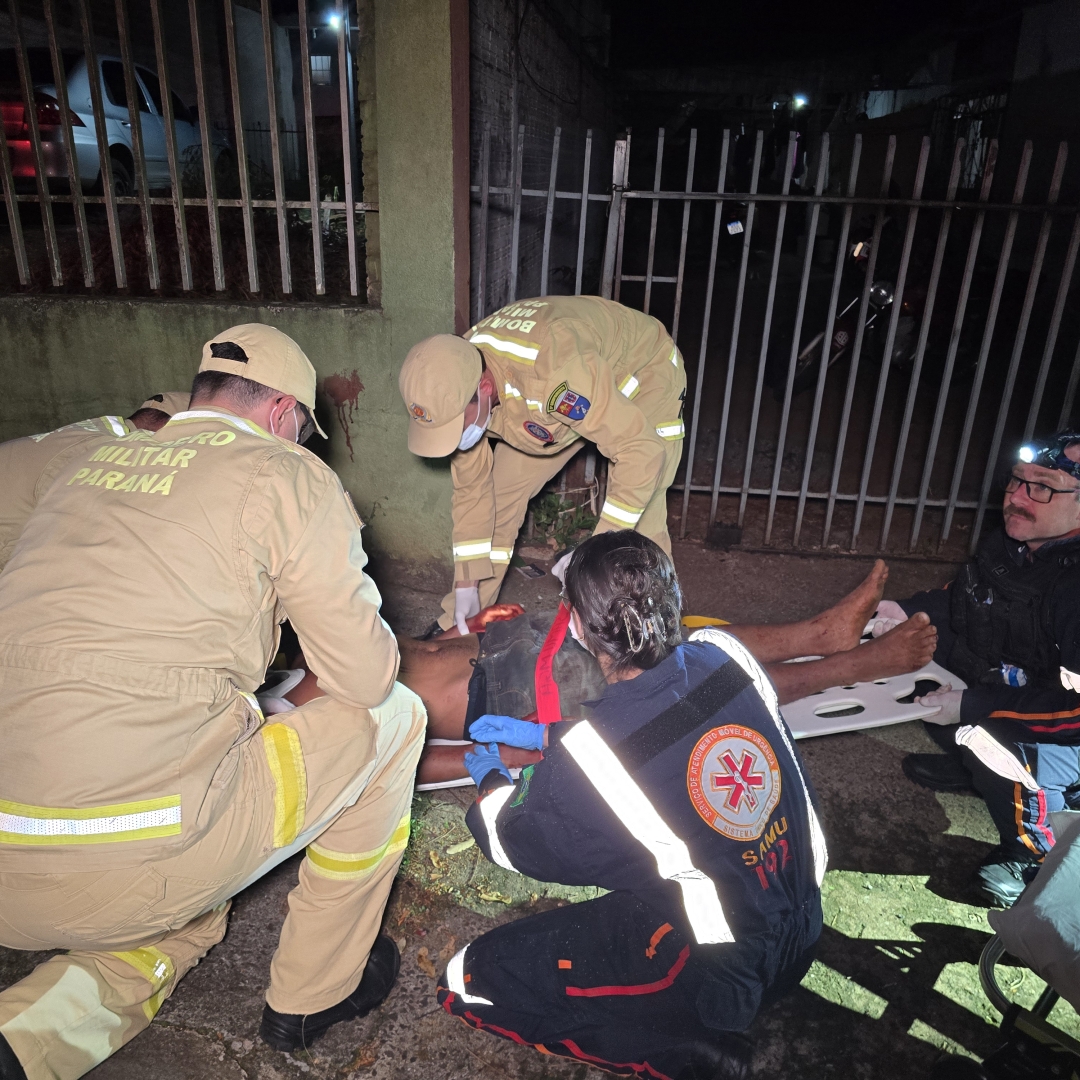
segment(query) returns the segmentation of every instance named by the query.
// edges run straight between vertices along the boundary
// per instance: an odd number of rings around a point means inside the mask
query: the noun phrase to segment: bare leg
[[[472,749],[476,744],[456,746],[447,746],[427,744],[422,752],[417,773],[417,783],[438,783],[463,778],[468,775],[464,762],[464,753]],[[519,768],[541,761],[542,755],[539,751],[526,750],[501,744],[499,746],[500,756],[504,764],[511,768]]]
[[[872,570],[858,587],[832,607],[811,618],[797,623],[768,625],[734,624],[725,629],[744,643],[760,662],[767,663],[808,655],[829,655],[852,649],[858,645],[862,632],[879,604],[888,574],[888,566],[881,560],[877,560]]]
[[[877,639],[818,660],[795,663],[770,663],[765,666],[776,687],[781,705],[834,686],[840,686],[917,671],[932,659],[937,643],[937,632],[924,612],[919,612]]]

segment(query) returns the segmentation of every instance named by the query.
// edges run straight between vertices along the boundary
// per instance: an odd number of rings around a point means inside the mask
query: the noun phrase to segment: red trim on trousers
[[[685,965],[689,957],[689,946],[685,945],[665,977],[647,984],[602,986],[586,988],[567,986],[565,991],[568,996],[581,997],[624,996],[646,995],[658,992],[670,987]]]

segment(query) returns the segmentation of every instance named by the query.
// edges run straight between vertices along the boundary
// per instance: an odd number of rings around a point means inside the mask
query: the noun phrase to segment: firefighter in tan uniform
[[[38,483],[50,462],[75,444],[104,435],[125,435],[138,428],[156,430],[165,424],[173,414],[187,408],[190,396],[188,392],[170,392],[153,396],[126,420],[118,415],[106,415],[77,422],[46,433],[10,440],[0,444],[0,476],[4,480],[0,501],[0,571],[7,564],[18,538],[38,498]]]
[[[515,302],[481,321],[463,337],[439,334],[414,346],[405,360],[398,385],[410,414],[409,448],[419,456],[451,456],[455,588],[444,600],[440,627],[463,626],[466,619],[496,600],[530,499],[581,449],[582,439],[591,441],[610,462],[607,491],[596,532],[633,528],[670,550],[665,497],[681,457],[684,429],[682,414],[686,381],[681,354],[662,325],[655,319],[611,301],[589,296],[553,296]]]
[[[190,406],[157,432],[139,431],[83,442],[49,464],[50,479],[0,580],[0,945],[23,950],[67,949],[0,994],[0,1078],[68,1080],[88,1071],[147,1026],[176,983],[224,935],[230,897],[295,852],[307,850],[273,961],[260,1034],[278,1050],[307,1046],[333,1023],[365,1014],[387,996],[398,971],[397,948],[377,929],[408,836],[412,782],[427,719],[419,698],[395,682],[399,660],[395,637],[379,614],[380,594],[366,574],[360,522],[335,473],[297,443],[312,423],[316,373],[296,343],[271,327],[250,324],[229,329],[205,347]],[[268,722],[253,696],[278,645],[279,624],[288,616],[326,696]]]

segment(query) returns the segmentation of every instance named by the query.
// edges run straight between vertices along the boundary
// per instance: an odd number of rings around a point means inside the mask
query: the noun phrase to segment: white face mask
[[[470,424],[464,431],[458,445],[458,450],[467,450],[475,446],[483,435],[490,423],[492,412],[491,401],[489,397],[488,402],[487,415],[482,426],[476,423]]]
[[[580,645],[588,651],[588,647],[583,638],[578,632],[576,624],[577,620],[576,612],[572,612],[568,625],[569,631],[573,639]]]

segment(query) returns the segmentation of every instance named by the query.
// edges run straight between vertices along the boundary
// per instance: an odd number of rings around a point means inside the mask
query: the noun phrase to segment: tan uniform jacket
[[[50,461],[77,443],[105,434],[122,435],[135,429],[123,418],[111,415],[85,420],[47,433],[11,440],[0,444],[0,571],[6,565],[17,540],[36,502],[36,488]]]
[[[217,409],[180,413],[157,433],[142,431],[79,445],[49,465],[51,483],[29,519],[0,583],[0,870],[43,873],[133,865],[174,854],[198,840],[229,805],[241,745],[263,722],[251,698],[277,648],[279,622],[289,617],[322,688],[332,697],[361,709],[377,706],[391,693],[399,664],[396,640],[379,613],[380,594],[366,573],[359,520],[335,473],[309,452]],[[303,769],[285,775],[281,790]]]
[[[635,527],[663,478],[667,442],[684,438],[680,399],[686,388],[682,358],[662,324],[654,318],[600,297],[570,296],[517,301],[481,321],[464,336],[482,351],[486,366],[497,378],[500,400],[487,431],[527,455],[552,456],[581,438],[591,441],[610,462],[607,493],[596,532]],[[511,552],[491,549],[497,495],[492,479],[493,451],[486,437],[471,449],[451,456],[453,484],[453,542],[456,580],[479,580],[493,576],[491,561],[508,562]],[[640,397],[650,403],[645,409],[634,401]]]

